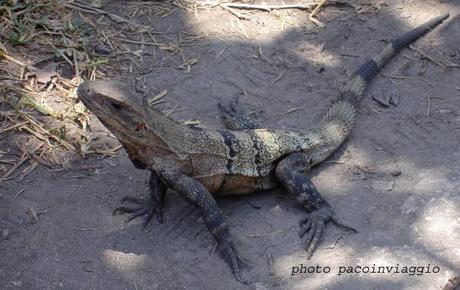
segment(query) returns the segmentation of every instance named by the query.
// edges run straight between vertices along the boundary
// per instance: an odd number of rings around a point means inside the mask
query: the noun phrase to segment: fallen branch
[[[0,183],[7,180],[20,166],[28,160],[30,159],[29,155],[25,152],[23,152],[23,154],[20,160],[6,173],[0,178]],[[44,145],[42,144],[41,144],[38,146],[29,153],[34,153]]]
[[[413,50],[417,52],[425,58],[431,61],[436,64],[445,69],[446,67],[447,66],[443,63],[437,60],[431,56],[427,54],[427,53],[416,47],[411,44],[409,47]]]
[[[352,6],[354,9],[355,7],[353,4],[347,1],[339,0],[331,0],[327,1],[323,0],[320,3],[316,2],[304,3],[294,4],[272,5],[265,4],[263,5],[252,4],[238,3],[221,3],[220,6],[224,8],[246,9],[249,10],[258,10],[269,11],[279,9],[313,9],[313,7],[318,7],[318,11],[321,6],[338,5],[347,5]]]
[[[24,154],[24,155],[19,162],[14,165],[11,169],[0,178],[0,183],[4,181],[8,180],[9,176],[15,172],[20,166],[28,160],[29,160],[29,158],[28,156]]]
[[[324,27],[324,24],[314,17],[316,16],[316,15],[319,11],[321,7],[325,4],[327,0],[322,0],[314,9],[310,14],[309,16],[309,20],[316,24],[316,25],[320,27]]]
[[[416,47],[412,45],[408,46],[413,50],[417,52],[426,59],[432,62],[445,69],[445,68],[449,67],[460,68],[460,64],[449,62],[451,61],[443,60],[438,60],[431,56],[426,52],[421,49]]]
[[[84,2],[79,0],[75,0],[77,1],[71,2],[66,3],[63,5],[71,9],[78,10],[85,12],[90,14],[103,15],[107,17],[111,20],[117,23],[124,23],[131,26],[136,29],[143,28],[148,28],[148,26],[131,21],[120,16],[106,11],[95,6]]]

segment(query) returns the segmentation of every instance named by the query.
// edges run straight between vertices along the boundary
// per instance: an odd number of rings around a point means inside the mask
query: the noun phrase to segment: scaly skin
[[[322,197],[314,185],[306,175],[311,167],[326,159],[344,142],[351,131],[357,107],[367,85],[383,66],[388,61],[403,48],[435,27],[448,17],[447,14],[435,18],[403,35],[386,46],[380,53],[360,67],[345,88],[340,91],[339,99],[328,111],[316,127],[301,133],[282,130],[257,129],[260,125],[249,117],[238,112],[233,105],[229,107],[221,106],[226,117],[228,130],[212,130],[187,126],[179,123],[150,107],[144,99],[143,109],[139,110],[129,105],[130,93],[112,83],[101,81],[93,82],[87,81],[79,86],[78,93],[80,99],[118,139],[127,151],[135,167],[152,171],[150,182],[151,195],[146,203],[130,196],[123,201],[137,204],[133,207],[123,206],[116,209],[118,213],[133,213],[132,219],[145,214],[147,223],[156,211],[161,221],[163,199],[168,187],[181,194],[193,205],[200,209],[206,226],[217,242],[220,253],[230,266],[236,278],[244,283],[240,273],[241,261],[231,237],[228,226],[212,195],[245,194],[273,188],[280,184],[290,193],[296,195],[299,205],[307,211],[307,215],[300,222],[300,236],[305,238],[305,246],[309,258],[318,244],[327,223],[332,222],[349,231],[356,231],[335,221],[333,209]]]

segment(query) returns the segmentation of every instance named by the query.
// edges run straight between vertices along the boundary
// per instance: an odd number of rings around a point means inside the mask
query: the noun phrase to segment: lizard
[[[241,269],[245,264],[236,247],[230,232],[230,228],[216,202],[214,196],[233,195],[242,195],[274,188],[280,185],[289,193],[295,195],[298,205],[307,212],[300,222],[299,235],[304,241],[308,259],[312,256],[328,224],[332,223],[350,231],[356,230],[341,224],[336,219],[333,208],[321,195],[308,176],[309,169],[325,160],[343,144],[351,132],[357,108],[367,86],[385,64],[402,49],[443,22],[450,14],[443,14],[403,34],[386,45],[382,51],[360,66],[344,87],[340,88],[337,99],[328,110],[317,125],[310,129],[300,132],[266,129],[257,121],[234,106],[221,106],[227,129],[210,129],[179,123],[151,106],[147,98],[143,98],[143,107],[139,109],[129,104],[131,93],[122,85],[103,80],[82,82],[77,89],[79,99],[121,143],[136,168],[150,171],[149,198],[143,199],[127,196],[122,199],[122,205],[115,209],[114,213],[131,213],[129,220],[144,216],[144,227],[156,214],[158,222],[162,223],[164,197],[167,190],[171,189],[179,193],[191,204],[199,209],[205,225],[217,243],[218,250],[238,281],[245,282],[241,275]]]

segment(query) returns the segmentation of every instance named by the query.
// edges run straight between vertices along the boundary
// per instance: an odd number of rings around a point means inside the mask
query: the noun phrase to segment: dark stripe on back
[[[378,65],[372,59],[370,60],[360,67],[356,74],[360,76],[367,82],[369,81],[378,73],[379,69]]]
[[[262,161],[261,150],[261,140],[255,134],[251,133],[250,136],[253,143],[253,146],[256,152],[254,160],[255,166],[256,164],[256,169],[259,174],[260,175],[262,168],[262,164],[261,166]]]
[[[228,170],[232,175],[233,171],[233,166],[234,162],[233,157],[235,157],[237,153],[233,145],[238,143],[238,141],[235,136],[231,132],[224,130],[218,130],[217,132],[223,137],[225,145],[228,147],[229,151],[229,156],[228,161],[226,166]]]

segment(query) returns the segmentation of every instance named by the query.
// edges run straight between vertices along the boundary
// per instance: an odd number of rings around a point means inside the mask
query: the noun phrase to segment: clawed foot
[[[334,213],[331,207],[324,207],[314,211],[310,213],[304,218],[300,220],[300,228],[299,235],[302,239],[306,234],[305,243],[305,248],[307,252],[307,258],[310,259],[323,233],[325,226],[327,222],[331,221],[332,217]]]
[[[353,228],[342,224],[338,222],[333,218],[334,212],[332,208],[328,206],[321,208],[316,210],[308,214],[305,218],[301,219],[300,224],[300,230],[299,235],[302,239],[306,234],[305,243],[305,248],[307,252],[307,258],[310,259],[319,242],[320,239],[323,234],[325,227],[328,222],[331,222],[344,230],[351,232],[357,233],[357,231]]]
[[[139,217],[143,217],[144,221],[144,227],[148,225],[152,218],[155,213],[157,213],[157,219],[161,224],[163,220],[162,214],[163,208],[163,204],[151,198],[149,198],[146,200],[129,196],[127,196],[121,199],[121,204],[129,203],[133,206],[123,206],[117,207],[113,212],[113,214],[131,214],[131,215],[126,222],[127,223]]]
[[[230,103],[226,105],[222,104],[223,103],[218,103],[218,106],[222,113],[223,113],[228,116],[225,117],[234,117],[239,114],[243,114],[243,113],[239,107],[239,97],[235,97],[237,98],[232,99]]]
[[[258,120],[253,118],[242,109],[239,103],[239,98],[235,98],[227,105],[219,103],[218,105],[223,115],[227,129],[234,130],[255,129],[263,127]]]
[[[244,268],[248,265],[245,261],[241,259],[238,253],[234,244],[229,235],[224,238],[218,242],[218,249],[222,257],[227,263],[230,267],[236,279],[240,282],[244,284],[248,284],[249,282],[248,280],[244,279],[241,275],[240,269]]]

